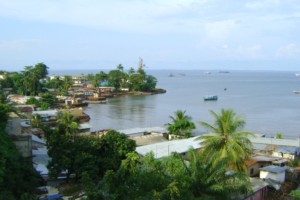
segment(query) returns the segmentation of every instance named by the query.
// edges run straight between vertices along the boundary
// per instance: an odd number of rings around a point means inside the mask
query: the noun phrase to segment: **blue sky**
[[[0,70],[22,70],[24,66],[33,65],[39,62],[44,62],[51,70],[94,69],[112,69],[121,63],[127,68],[132,67],[137,67],[139,57],[143,58],[146,65],[149,69],[200,69],[275,70],[285,70],[300,71],[300,0],[180,0],[113,0],[109,1],[91,0],[0,0]]]

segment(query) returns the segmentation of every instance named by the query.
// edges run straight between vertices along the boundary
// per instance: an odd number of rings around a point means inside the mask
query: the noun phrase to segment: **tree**
[[[41,96],[39,102],[40,100],[40,102],[41,107],[44,103],[44,108],[51,107],[53,107],[57,102],[57,98],[52,94],[48,92],[44,93]]]
[[[237,116],[233,110],[229,109],[228,110],[222,109],[220,114],[210,111],[215,120],[214,125],[204,122],[200,122],[201,125],[208,130],[211,134],[207,135],[203,135],[198,138],[202,147],[202,153],[208,158],[213,158],[213,164],[215,165],[222,160],[225,159],[228,161],[227,166],[234,170],[241,171],[246,171],[246,166],[243,159],[249,158],[252,152],[252,145],[248,137],[253,135],[252,133],[240,130],[245,126],[245,122],[241,116]]]
[[[142,87],[142,91],[153,91],[151,90],[155,89],[157,82],[157,80],[154,76],[148,75],[145,76],[145,81]]]
[[[10,106],[8,104],[0,103],[0,130],[4,130],[6,126],[7,121],[9,116],[8,117],[8,113],[10,110]]]
[[[241,172],[235,172],[229,171],[226,164],[228,158],[221,159],[218,163],[214,164],[214,158],[208,158],[203,154],[190,150],[188,153],[189,166],[188,167],[188,175],[191,179],[191,191],[195,197],[201,197],[204,199],[232,199],[234,195],[247,194],[251,191],[251,185],[248,177],[245,173]]]
[[[170,123],[167,127],[167,131],[168,129],[169,133],[177,136],[191,137],[191,134],[192,136],[191,130],[195,129],[195,124],[191,121],[192,119],[191,117],[185,114],[185,111],[177,110],[174,114],[174,116],[170,116],[170,117],[172,120],[171,125]]]
[[[63,171],[67,172],[67,182],[71,174],[75,174],[76,180],[81,180],[82,178],[90,180],[92,178],[92,183],[86,183],[88,184],[92,184],[99,181],[107,170],[117,170],[120,166],[121,162],[125,157],[127,153],[134,151],[136,146],[135,141],[129,139],[124,135],[112,130],[107,132],[103,137],[96,137],[76,136],[75,140],[73,135],[72,137],[72,130],[67,130],[69,129],[67,124],[71,124],[68,115],[65,115],[64,119],[59,121],[55,130],[49,137],[47,141],[48,153],[51,158],[48,166],[51,176],[56,177]]]
[[[39,99],[38,101],[35,97],[29,97],[31,98],[27,99],[26,104],[29,105],[33,105],[37,107],[41,106],[40,105]]]
[[[5,131],[6,123],[8,119],[8,113],[10,110],[9,106],[5,104],[0,104],[0,199],[5,199],[10,200],[19,199],[26,194],[32,194],[35,187],[37,187],[39,183],[39,174],[33,170],[31,162],[26,161],[21,155],[16,148],[12,140]]]
[[[135,153],[128,153],[126,159],[122,161],[120,168],[116,171],[108,170],[105,175],[98,185],[94,184],[89,184],[86,192],[88,199],[145,199],[181,199],[185,200],[194,199],[231,199],[236,194],[247,194],[250,190],[250,183],[246,174],[237,172],[235,173],[228,173],[227,168],[220,163],[214,167],[211,162],[205,163],[203,157],[191,150],[189,153],[189,164],[186,163],[178,153],[158,160],[154,158],[154,153],[149,153],[142,157]]]
[[[45,78],[48,74],[48,67],[43,63],[38,63],[34,66],[34,70],[37,75],[38,78],[41,79]]]
[[[63,112],[65,113],[60,113],[57,122],[57,128],[59,129],[63,129],[66,136],[72,137],[73,142],[75,140],[75,136],[78,131],[78,127],[79,127],[78,123],[76,122],[76,118],[71,114],[68,112]]]
[[[117,91],[121,88],[121,84],[125,76],[124,72],[119,70],[119,69],[115,70],[111,70],[108,74],[108,81],[109,85],[113,86]]]
[[[276,133],[275,138],[278,139],[283,139],[283,135],[280,133]]]
[[[178,179],[186,174],[186,169],[181,159],[176,159],[175,157],[165,158],[162,160],[156,160],[153,153],[146,154],[142,159],[137,153],[129,153],[126,159],[122,161],[120,168],[116,171],[107,171],[102,181],[87,193],[89,199],[125,199],[123,200],[132,199],[177,199],[192,199],[191,193],[188,192],[188,185],[186,181]]]

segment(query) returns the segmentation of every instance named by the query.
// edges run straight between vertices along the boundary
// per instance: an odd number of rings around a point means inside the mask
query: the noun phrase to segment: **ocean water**
[[[184,110],[190,116],[197,127],[197,132],[206,132],[199,124],[200,121],[213,123],[213,119],[210,113],[210,109],[218,113],[222,108],[229,109],[233,109],[238,115],[242,115],[247,123],[244,130],[267,135],[268,136],[273,136],[277,133],[281,133],[285,138],[300,137],[300,94],[294,94],[292,90],[300,90],[300,77],[296,77],[294,72],[272,71],[230,71],[230,73],[220,73],[217,71],[213,71],[209,74],[199,70],[174,71],[170,70],[153,70],[146,73],[156,77],[158,81],[157,87],[166,89],[168,93],[148,96],[131,96],[112,98],[105,104],[90,104],[84,111],[91,116],[90,124],[93,126],[92,130],[98,130],[110,128],[118,130],[131,128],[144,127],[163,126],[167,123],[171,122],[170,117],[177,110]],[[218,95],[218,101],[204,101],[202,97],[206,95]],[[175,76],[169,77],[170,72]]]

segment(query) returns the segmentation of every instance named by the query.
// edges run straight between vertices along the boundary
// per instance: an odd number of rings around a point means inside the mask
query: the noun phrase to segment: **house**
[[[27,100],[31,97],[26,96],[16,95],[9,95],[7,96],[7,100],[8,100],[13,103],[18,104],[26,104]]]
[[[258,160],[252,159],[248,159],[244,161],[246,162],[245,163],[247,167],[247,175],[251,177],[254,176],[255,176],[259,173],[259,169],[260,167],[258,162],[256,161]]]
[[[100,92],[105,93],[111,92],[116,88],[112,87],[106,86],[103,86],[99,87]]]
[[[46,110],[42,111],[34,111],[33,110],[32,115],[39,115],[41,117],[42,121],[54,121],[56,120],[58,115],[58,111],[56,110]]]
[[[268,192],[268,188],[269,184],[266,182],[260,179],[256,178],[250,178],[250,180],[252,188],[252,193],[243,199],[246,200],[261,200],[266,198]]]
[[[16,105],[14,106],[20,113],[27,114],[31,114],[34,110],[34,106],[32,105]]]
[[[269,179],[276,182],[281,183],[283,183],[285,181],[285,177],[286,169],[285,167],[281,167],[273,165],[269,165],[271,166],[265,166],[267,167],[260,168],[260,178],[263,179]]]
[[[293,160],[293,159],[299,155],[300,155],[300,148],[298,147],[287,147],[279,146],[273,151],[272,155],[284,158]]]
[[[154,157],[159,159],[160,158],[171,155],[174,152],[184,155],[191,149],[195,150],[200,149],[201,145],[199,144],[202,140],[197,140],[198,137],[190,137],[192,138],[185,139],[175,140],[163,142],[152,144],[136,147],[136,152],[141,155],[144,156],[148,153],[152,152],[154,153]]]

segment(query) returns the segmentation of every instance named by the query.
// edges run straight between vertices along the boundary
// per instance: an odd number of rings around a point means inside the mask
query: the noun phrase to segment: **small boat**
[[[170,72],[169,77],[173,77],[175,76],[171,73]]]
[[[294,90],[293,93],[296,94],[300,94],[300,90]]]
[[[295,73],[296,76],[299,77],[300,77],[300,71],[299,73]]]
[[[216,95],[206,95],[208,96],[204,96],[204,101],[213,101],[218,100],[218,96]]]

